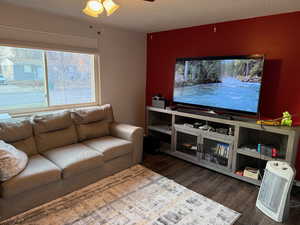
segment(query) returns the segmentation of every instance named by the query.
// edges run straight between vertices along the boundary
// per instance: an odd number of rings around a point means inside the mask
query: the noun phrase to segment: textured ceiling
[[[122,6],[120,9],[112,15],[108,17],[103,13],[98,19],[90,18],[82,14],[81,11],[85,4],[85,0],[0,0],[0,2],[6,2],[19,6],[32,8],[42,10],[61,15],[73,17],[97,23],[110,25],[143,32],[153,32],[193,26],[197,25],[208,24],[239,19],[283,13],[296,11],[300,11],[300,0],[157,0],[153,3],[147,2],[140,0],[113,0]]]

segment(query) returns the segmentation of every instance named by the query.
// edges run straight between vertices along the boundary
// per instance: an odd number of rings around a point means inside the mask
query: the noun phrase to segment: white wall
[[[130,32],[113,29],[109,28],[105,28],[102,33],[102,37],[100,42],[101,80],[102,99],[103,103],[111,103],[114,107],[115,116],[121,120],[131,123],[136,123],[141,126],[144,126],[145,108],[145,96],[146,74],[146,36]]]
[[[101,103],[110,103],[113,105],[115,116],[118,121],[137,125],[144,126],[145,108],[146,63],[146,34],[109,27],[96,25],[70,18],[59,16],[30,9],[13,6],[8,4],[0,3],[0,25],[11,26],[13,27],[66,35],[73,35],[85,37],[99,37],[100,68],[101,92]],[[97,35],[97,31],[101,31],[101,36]],[[93,25],[93,30],[88,26]]]

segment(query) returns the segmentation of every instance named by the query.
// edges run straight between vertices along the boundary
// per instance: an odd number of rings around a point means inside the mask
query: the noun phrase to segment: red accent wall
[[[211,56],[234,55],[263,54],[266,56],[261,109],[262,116],[273,118],[280,117],[282,112],[286,110],[298,114],[294,118],[294,125],[300,125],[300,21],[300,12],[291,13],[255,18],[215,24],[216,28],[216,32],[214,32],[214,25],[205,25],[175,30],[147,34],[147,84],[146,95],[147,105],[151,105],[151,97],[155,94],[160,93],[168,99],[172,99],[174,68],[176,58],[185,57]],[[300,180],[300,154],[298,154],[298,177]]]

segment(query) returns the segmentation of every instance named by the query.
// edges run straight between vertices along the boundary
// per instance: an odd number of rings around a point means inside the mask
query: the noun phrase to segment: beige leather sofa
[[[0,121],[0,140],[4,140],[12,145],[28,154],[29,160],[27,167],[17,176],[7,181],[0,184],[0,221],[14,215],[66,194],[138,163],[142,160],[143,129],[129,125],[115,123],[113,115],[112,108],[109,104],[97,107],[90,107],[65,111],[36,115],[29,119],[23,119],[4,121]]]

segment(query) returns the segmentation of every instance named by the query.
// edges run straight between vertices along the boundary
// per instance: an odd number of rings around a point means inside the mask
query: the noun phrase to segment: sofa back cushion
[[[53,112],[46,114],[37,115],[33,116],[34,128],[35,133],[45,133],[64,129],[69,127],[73,125],[73,124],[72,120],[70,116],[70,112],[66,111],[63,111],[59,112]]]
[[[29,157],[38,153],[37,150],[35,141],[33,135],[33,129],[32,125],[29,120],[23,119],[10,119],[8,120],[1,120],[0,123],[0,140],[2,140],[10,144],[14,145],[17,149],[21,150],[27,154]]]
[[[88,124],[93,122],[97,122],[105,120],[109,122],[113,122],[114,120],[112,106],[109,104],[104,104],[106,105],[90,107],[80,108],[72,110],[72,119],[74,120],[75,124]]]
[[[105,121],[94,122],[87,124],[80,124],[76,126],[78,134],[79,139],[80,141],[87,140],[92,138],[101,137],[105,136],[110,135],[109,128],[109,122],[104,120]]]
[[[93,138],[99,137],[106,136],[110,134],[109,127],[110,123],[114,121],[112,107],[108,103],[107,105],[85,108],[75,109],[71,112],[72,114],[72,118],[75,124],[76,124],[76,128],[78,135],[79,140],[82,141]]]
[[[36,115],[32,117],[33,124],[35,137],[38,151],[40,152],[44,152],[48,150],[76,143],[78,141],[77,136],[76,130],[72,120],[70,112],[66,111],[56,112],[50,114],[46,114]]]

